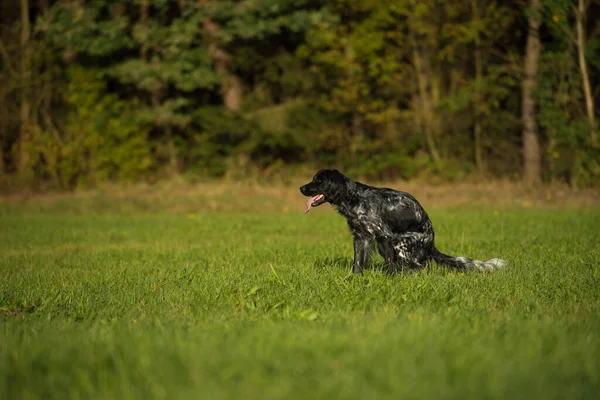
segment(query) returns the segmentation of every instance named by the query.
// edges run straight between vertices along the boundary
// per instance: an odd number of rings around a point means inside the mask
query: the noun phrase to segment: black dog
[[[306,205],[305,214],[312,208],[328,202],[335,206],[340,214],[345,216],[354,239],[354,257],[353,272],[359,274],[368,263],[372,249],[376,243],[379,252],[388,266],[388,272],[395,272],[406,267],[413,269],[424,268],[426,261],[431,260],[458,269],[469,271],[476,269],[483,271],[490,271],[506,266],[505,260],[494,258],[484,261],[473,260],[463,257],[453,257],[440,253],[434,245],[434,231],[429,217],[417,200],[410,194],[392,189],[372,187],[352,180],[334,169],[322,169],[314,176],[313,181],[299,188],[302,194],[310,197]]]

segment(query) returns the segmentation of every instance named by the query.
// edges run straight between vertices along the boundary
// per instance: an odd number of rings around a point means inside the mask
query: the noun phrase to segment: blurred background
[[[104,182],[154,182],[180,176],[192,182],[212,177],[234,179],[296,176],[323,166],[334,166],[355,177],[440,181],[511,179],[533,184],[560,181],[575,187],[597,186],[600,181],[600,153],[597,135],[600,86],[600,6],[600,1],[580,0],[513,1],[475,0],[238,0],[117,0],[4,0],[0,2],[0,188],[4,191],[88,188]]]

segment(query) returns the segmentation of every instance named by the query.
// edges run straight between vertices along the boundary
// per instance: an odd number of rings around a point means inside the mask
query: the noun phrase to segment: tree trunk
[[[415,0],[409,2],[412,9],[407,16],[409,22],[408,26],[412,47],[412,59],[415,71],[418,94],[418,108],[416,111],[417,119],[421,121],[420,128],[425,137],[428,152],[435,163],[438,164],[441,160],[440,156],[435,143],[435,133],[439,128],[433,108],[436,95],[439,96],[438,85],[434,85],[433,76],[431,64],[432,49],[430,34],[430,30],[435,28],[426,23],[424,15],[432,11],[429,2],[422,4]]]
[[[435,163],[439,163],[441,159],[437,150],[434,139],[434,121],[433,102],[431,88],[429,60],[422,56],[416,44],[413,53],[413,61],[416,72],[419,97],[419,108],[418,113],[420,114],[419,118],[421,121],[421,128],[425,136],[429,152]]]
[[[541,9],[540,0],[530,0],[528,22],[529,26],[526,47],[524,70],[525,75],[522,84],[522,115],[523,127],[522,138],[524,169],[524,179],[527,184],[535,185],[541,182],[541,156],[536,115],[536,105],[534,97],[534,93],[537,82],[537,77],[541,47],[539,35],[539,29],[541,22]]]
[[[207,35],[207,40],[209,53],[213,60],[215,66],[215,70],[222,76],[221,93],[223,99],[223,103],[226,109],[233,111],[239,111],[241,107],[242,95],[242,84],[239,78],[229,71],[230,56],[218,46],[217,34],[219,29],[219,25],[209,19],[204,22],[204,30]]]
[[[476,167],[478,172],[481,176],[485,176],[485,167],[482,152],[482,147],[480,114],[479,110],[482,99],[481,93],[483,69],[482,64],[482,57],[480,33],[478,31],[474,41],[475,83],[475,87],[473,99],[474,107],[474,125],[473,129],[474,137],[474,155]],[[480,17],[478,0],[472,0],[472,15],[473,21],[479,21]]]
[[[168,175],[175,175],[179,173],[179,161],[172,128],[169,122],[162,121],[160,125],[163,130],[163,149],[167,164],[166,171]],[[139,7],[140,15],[139,19],[141,24],[147,27],[149,15],[150,0],[139,0]],[[164,88],[157,88],[151,92],[151,97],[150,101],[152,108],[156,110],[161,107],[164,96]],[[140,57],[144,62],[149,63],[151,54],[150,52],[151,48],[146,41],[140,46]]]
[[[18,172],[22,179],[29,180],[30,178],[31,151],[30,147],[32,138],[31,119],[30,87],[31,83],[31,50],[29,45],[31,28],[30,23],[29,7],[28,0],[20,0],[21,14],[21,27],[20,40],[21,54],[20,67],[21,89],[20,118],[20,127],[18,147]]]
[[[168,156],[169,161],[168,168],[168,173],[172,175],[176,175],[180,172],[180,168],[178,155],[177,148],[173,135],[173,131],[171,126],[167,125],[165,128],[166,137],[167,137],[166,149]]]
[[[596,125],[594,111],[594,100],[591,89],[590,80],[587,68],[587,64],[585,58],[585,45],[584,20],[586,12],[584,2],[584,0],[578,0],[578,7],[576,13],[576,32],[577,40],[578,58],[584,92],[587,114],[590,127],[590,137],[592,145],[597,145],[596,132]]]
[[[363,141],[364,137],[363,117],[358,110],[358,104],[355,104],[351,113],[350,121],[350,133],[347,137],[348,149],[356,166],[359,162],[356,158],[356,152]],[[344,49],[344,57],[346,65],[350,67],[346,69],[346,77],[349,82],[355,82],[355,68],[356,58],[354,49],[350,41],[346,39]]]
[[[235,74],[228,73],[223,77],[222,84],[222,90],[223,102],[226,109],[233,111],[239,111],[241,107],[242,95],[242,85],[240,80]]]
[[[149,0],[140,0],[140,23],[146,27],[147,27],[148,16]],[[148,46],[146,41],[143,42],[140,48],[140,57],[144,62],[148,62]]]

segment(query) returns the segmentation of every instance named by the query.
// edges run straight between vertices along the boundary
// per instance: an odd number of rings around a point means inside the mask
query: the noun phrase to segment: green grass
[[[274,212],[109,215],[0,212],[0,399],[38,398],[319,399],[342,398],[393,399],[524,398],[562,399],[595,398],[600,392],[600,215],[599,211],[503,210],[498,215],[486,210],[430,211],[437,233],[438,247],[444,252],[476,258],[503,257],[511,263],[507,269],[494,273],[455,273],[440,267],[389,277],[382,273],[379,258],[373,268],[360,277],[349,277],[352,246],[343,218],[323,206],[309,214]]]

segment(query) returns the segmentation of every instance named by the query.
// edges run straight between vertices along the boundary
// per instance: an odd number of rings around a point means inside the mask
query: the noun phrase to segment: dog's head
[[[305,208],[305,214],[309,211],[311,207],[315,207],[327,202],[334,204],[338,204],[348,189],[351,180],[335,169],[322,169],[313,177],[312,181],[300,187],[301,193],[305,196],[310,197]]]

